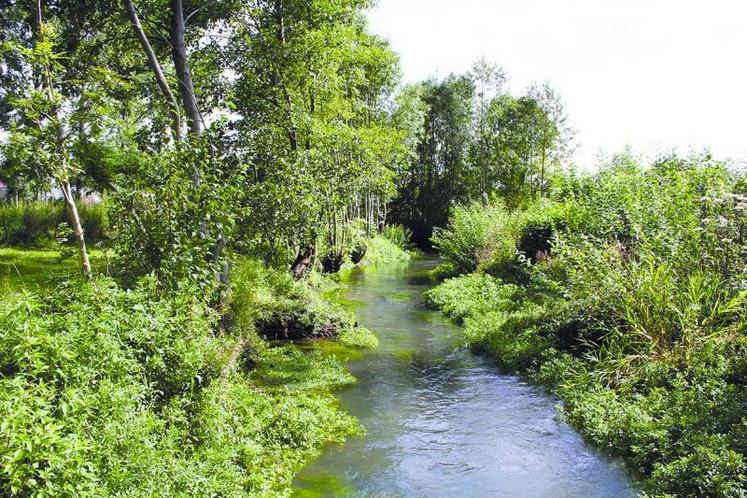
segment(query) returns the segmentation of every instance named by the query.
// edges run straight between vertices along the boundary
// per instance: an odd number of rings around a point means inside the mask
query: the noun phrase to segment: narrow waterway
[[[435,263],[433,259],[420,258],[407,265],[355,270],[341,299],[354,309],[359,322],[378,334],[380,347],[349,366],[359,381],[356,386],[340,392],[342,406],[357,417],[367,429],[366,437],[350,439],[343,447],[329,447],[321,458],[304,470],[295,482],[297,496],[446,497],[624,497],[637,495],[623,468],[586,446],[578,434],[556,418],[555,399],[514,376],[502,375],[487,358],[478,357],[459,345],[457,329],[440,314],[426,308],[421,294],[431,286],[426,273]]]

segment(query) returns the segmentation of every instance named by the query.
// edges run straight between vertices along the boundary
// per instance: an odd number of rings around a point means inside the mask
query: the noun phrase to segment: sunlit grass
[[[60,251],[49,249],[30,249],[0,248],[0,293],[5,293],[24,290],[35,291],[53,287],[62,279],[81,273],[79,261],[76,255],[62,260]],[[89,255],[94,272],[106,272],[106,264],[104,255],[101,250],[90,250]]]

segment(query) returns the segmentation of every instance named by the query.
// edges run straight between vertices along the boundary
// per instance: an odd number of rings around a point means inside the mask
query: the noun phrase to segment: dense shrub
[[[150,439],[160,439],[165,428],[158,412],[175,410],[200,385],[215,377],[219,369],[220,342],[211,338],[213,316],[205,307],[188,299],[150,299],[146,290],[123,292],[112,281],[100,280],[90,284],[74,283],[60,289],[46,300],[28,297],[5,302],[0,318],[0,348],[3,352],[1,370],[6,373],[0,384],[2,394],[3,446],[2,487],[18,494],[50,495],[92,491],[116,468],[141,451]],[[113,444],[118,434],[144,438],[138,445],[127,439],[120,444]]]
[[[382,236],[403,250],[406,251],[411,248],[412,242],[412,232],[407,228],[401,225],[395,225],[386,225],[381,233]]]
[[[432,243],[446,263],[452,267],[456,274],[470,273],[485,263],[510,263],[516,259],[516,240],[514,219],[500,202],[495,201],[486,205],[476,202],[466,206],[456,206],[452,209],[447,228],[434,228]]]
[[[508,284],[504,285],[500,280],[483,273],[476,273],[446,280],[443,284],[427,292],[426,297],[428,303],[442,310],[449,316],[457,321],[461,321],[470,316],[480,315],[495,311],[503,312],[512,311],[520,301],[518,294],[521,290],[517,286]]]
[[[384,236],[375,236],[367,240],[367,245],[368,249],[366,254],[365,261],[372,264],[406,262],[411,259],[411,254]]]
[[[0,245],[7,246],[40,246],[55,242],[55,233],[62,223],[69,223],[69,217],[62,201],[39,201],[14,203],[8,202],[0,202]],[[79,204],[78,209],[87,242],[93,244],[105,240],[107,236],[107,217],[105,204],[90,205]],[[75,243],[71,236],[67,242]]]
[[[534,263],[550,256],[555,238],[567,228],[569,215],[567,207],[563,204],[550,202],[540,202],[532,206],[521,217],[517,245],[517,251]]]

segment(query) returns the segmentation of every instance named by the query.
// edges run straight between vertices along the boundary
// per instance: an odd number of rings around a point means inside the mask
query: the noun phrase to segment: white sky
[[[592,168],[598,151],[618,152],[629,143],[636,151],[651,155],[675,149],[684,154],[707,147],[720,159],[745,159],[747,151],[747,0],[379,0],[379,5],[369,15],[372,31],[387,38],[400,55],[404,77],[408,82],[465,71],[481,56],[505,68],[510,75],[512,91],[521,92],[532,82],[547,80],[561,93],[578,134],[575,160],[583,167]]]

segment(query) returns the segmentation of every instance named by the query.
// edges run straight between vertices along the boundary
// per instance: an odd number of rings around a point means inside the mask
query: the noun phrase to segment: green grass
[[[5,293],[24,290],[29,291],[39,291],[52,288],[68,277],[80,274],[80,267],[77,255],[69,258],[61,259],[60,251],[49,249],[32,249],[0,248],[0,293]],[[95,273],[105,273],[106,264],[103,252],[99,250],[90,250],[89,255]]]

